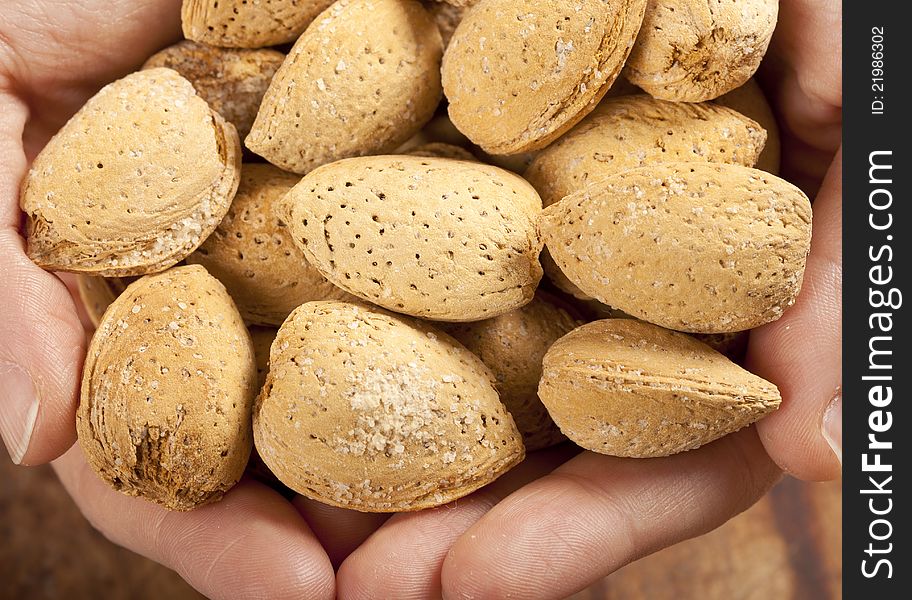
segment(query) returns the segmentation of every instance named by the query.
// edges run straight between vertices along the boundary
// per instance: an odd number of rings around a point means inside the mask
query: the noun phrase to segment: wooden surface
[[[695,598],[702,600],[834,600],[840,598],[841,500],[839,484],[805,484],[786,478],[762,501],[721,528],[698,539],[687,541],[630,565],[574,597],[578,600],[677,600]],[[177,600],[201,598],[174,573],[108,542],[85,522],[48,467],[29,469],[14,467],[0,449],[0,599],[35,599]]]

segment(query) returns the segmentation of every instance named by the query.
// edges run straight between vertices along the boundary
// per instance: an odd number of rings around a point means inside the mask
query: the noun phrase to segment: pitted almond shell
[[[366,305],[325,301],[308,303],[298,308],[282,326],[272,346],[269,375],[254,410],[254,432],[257,451],[273,473],[292,490],[323,503],[366,512],[411,511],[441,505],[461,497],[496,479],[525,457],[521,437],[510,415],[498,399],[490,373],[480,360],[448,336],[423,323]]]
[[[396,312],[441,321],[473,321],[502,314],[530,302],[542,274],[538,260],[541,244],[536,224],[541,202],[533,188],[521,178],[497,168],[469,161],[405,156],[376,156],[343,160],[320,168],[305,176],[282,201],[279,214],[308,261],[331,282],[354,295]]]
[[[181,16],[183,32],[186,38],[213,46],[239,48],[261,48],[295,41],[313,20],[335,0],[183,0]]]
[[[779,0],[649,0],[640,33],[626,64],[625,77],[654,97],[677,102],[700,102],[714,99],[742,85],[754,74],[765,54],[777,22]]]
[[[736,165],[701,163],[665,163],[625,171],[594,184],[544,210],[541,229],[551,255],[564,274],[587,295],[636,317],[675,330],[702,333],[722,333],[749,329],[779,318],[794,302],[801,287],[811,236],[811,204],[799,188],[764,171]]]
[[[609,319],[590,323],[575,330],[556,342],[545,356],[539,393],[551,416],[566,436],[582,447],[598,453],[626,457],[660,457],[696,448],[751,424],[778,408],[781,398],[776,386],[741,368],[708,346],[687,335],[631,319]]]
[[[27,218],[28,256],[44,269],[117,277],[162,271],[186,257],[210,234],[227,211],[239,183],[241,151],[235,129],[198,96],[189,82],[171,69],[158,68],[136,72],[103,88],[55,135],[37,157],[23,183],[20,201]]]
[[[441,97],[440,68],[442,41],[434,20],[417,0],[339,0],[318,17],[296,43],[270,85],[246,143],[249,149],[285,170],[304,174],[321,165],[348,157],[391,152],[419,131],[432,117]]]
[[[455,125],[475,143],[490,154],[515,154],[543,148],[575,124],[594,108],[616,79],[635,39],[644,15],[647,0],[621,0],[609,3],[599,0],[484,0],[467,12],[454,33],[443,60],[443,86],[449,103],[449,114]]]
[[[251,412],[257,382],[251,338],[225,288],[200,266],[184,266],[137,280],[111,304],[92,339],[85,363],[77,422],[78,439],[90,466],[110,486],[126,495],[139,496],[173,510],[187,510],[220,499],[240,478],[252,449]]]

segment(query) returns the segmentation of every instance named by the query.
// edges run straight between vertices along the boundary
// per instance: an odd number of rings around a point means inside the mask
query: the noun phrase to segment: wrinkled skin
[[[221,502],[189,513],[168,513],[154,505],[110,491],[87,467],[75,441],[74,414],[87,333],[66,281],[37,268],[25,257],[17,190],[29,162],[51,136],[100,86],[139,67],[149,55],[179,38],[179,0],[13,0],[0,7],[0,384],[0,431],[13,459],[23,464],[53,463],[60,478],[88,519],[111,540],[173,568],[209,597],[409,598],[448,597],[561,597],[586,586],[634,559],[716,527],[752,504],[772,486],[784,470],[805,480],[837,478],[840,470],[841,426],[823,434],[823,424],[841,422],[841,175],[839,151],[841,124],[841,6],[824,0],[782,0],[779,25],[760,76],[783,126],[783,176],[800,184],[814,199],[814,238],[803,290],[796,305],[780,320],[752,333],[748,358],[749,368],[779,385],[784,397],[782,409],[757,425],[695,451],[663,459],[640,461],[574,451],[570,444],[536,454],[499,481],[448,507],[388,518],[333,509],[299,497],[289,501],[262,483],[246,479]]]

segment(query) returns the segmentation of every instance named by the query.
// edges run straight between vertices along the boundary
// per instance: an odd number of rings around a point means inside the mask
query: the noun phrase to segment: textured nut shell
[[[682,104],[653,99],[641,94],[604,100],[595,112],[538,155],[523,176],[537,189],[546,207],[581,189],[590,183],[629,169],[662,162],[721,162],[753,167],[764,146],[766,134],[759,124],[735,111],[715,104]]]
[[[186,38],[214,46],[244,48],[258,48],[293,42],[323,10],[332,4],[335,0],[183,0],[181,16],[183,31]]]
[[[646,0],[619,0],[610,4],[599,0],[580,0],[570,3],[560,0],[484,0],[465,14],[446,51],[443,62],[443,85],[449,103],[449,115],[458,128],[483,149],[492,154],[514,154],[542,148],[566,131],[593,109],[615,80],[632,46],[643,17]]]
[[[587,294],[633,316],[671,329],[704,333],[717,333],[745,330],[778,319],[794,301],[800,289],[811,238],[811,208],[808,199],[797,187],[766,172],[735,165],[700,163],[668,163],[630,170],[606,179],[545,209],[541,230],[553,258],[564,273]]]
[[[107,278],[84,275],[76,275],[76,281],[81,300],[92,323],[97,328],[107,308],[126,288],[129,281],[125,278]]]
[[[778,0],[649,0],[641,30],[626,65],[625,76],[634,84],[655,97],[674,101],[699,102],[716,98],[740,86],[755,73],[766,51],[775,28],[778,14]]]
[[[272,347],[268,379],[254,409],[254,434],[259,455],[282,482],[299,493],[327,504],[369,512],[393,512],[417,510],[453,501],[490,482],[522,460],[525,451],[514,422],[497,397],[490,372],[476,357],[449,337],[427,325],[365,305],[315,301],[299,307],[282,326]]]
[[[301,174],[338,159],[392,151],[420,130],[432,117],[441,97],[440,72],[442,44],[436,24],[418,0],[339,0],[322,14],[297,42],[273,79],[246,142],[247,147],[279,167]]]
[[[512,416],[523,438],[524,445],[529,452],[553,445],[565,439],[554,424],[538,397],[537,390],[542,371],[542,360],[549,347],[560,338],[581,324],[561,308],[538,296],[529,304],[494,318],[472,323],[441,324],[442,329],[479,357],[495,376],[495,385],[502,401]]]
[[[444,49],[448,46],[451,39],[458,25],[461,21],[467,7],[454,4],[432,0],[425,2],[424,6],[434,19],[440,32]]]
[[[540,262],[544,274],[553,285],[559,290],[569,295],[578,300],[584,301],[588,301],[592,300],[591,296],[582,291],[577,285],[566,276],[551,256],[549,249],[544,247],[539,257]]]
[[[442,321],[473,321],[496,316],[530,302],[542,274],[538,259],[542,244],[535,225],[541,202],[533,188],[516,175],[480,163],[408,156],[380,156],[349,159],[321,167],[308,175],[284,198],[280,214],[308,260],[333,283],[355,295],[396,312]]]
[[[145,498],[173,510],[186,510],[217,500],[240,479],[252,448],[251,416],[256,380],[253,350],[250,337],[225,289],[200,266],[185,266],[142,278],[129,286],[108,309],[89,346],[83,376],[80,404],[77,411],[77,433],[89,464],[109,485],[126,494]]]
[[[467,150],[461,147],[450,144],[438,142],[430,142],[416,147],[405,153],[411,156],[422,157],[431,157],[451,159],[477,162],[477,159]]]
[[[318,270],[311,266],[295,245],[290,232],[273,210],[301,178],[266,164],[247,163],[243,166],[240,186],[228,212],[218,227],[199,249],[187,258],[188,263],[201,264],[225,285],[245,320],[253,324],[279,326],[297,306],[311,300],[354,298],[327,281]]]
[[[778,408],[781,400],[776,386],[746,371],[706,345],[686,335],[630,319],[608,319],[587,324],[575,330],[554,344],[544,358],[544,372],[539,389],[539,395],[563,433],[578,445],[598,453],[627,457],[659,457],[693,449],[747,426]]]
[[[767,131],[767,139],[762,152],[757,160],[755,167],[773,174],[778,174],[780,168],[781,154],[781,145],[779,129],[774,113],[764,93],[755,79],[751,78],[741,86],[716,99],[715,102],[732,109],[746,116],[760,124]]]
[[[163,50],[149,58],[144,65],[144,69],[163,67],[173,69],[190,81],[196,91],[211,107],[236,128],[240,139],[244,139],[249,132],[269,83],[284,59],[284,53],[269,49],[225,49],[185,40]]]
[[[78,272],[115,277],[161,271],[185,258],[212,232],[226,212],[238,185],[241,152],[235,129],[198,97],[190,83],[171,69],[152,69],[134,73],[103,88],[55,135],[37,157],[24,181],[20,201],[27,218],[28,256],[44,269]]]

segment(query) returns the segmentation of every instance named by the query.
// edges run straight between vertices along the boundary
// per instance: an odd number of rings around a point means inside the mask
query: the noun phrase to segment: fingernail
[[[824,413],[822,423],[822,434],[841,464],[842,464],[842,399],[841,388],[837,388],[836,394],[827,407]]]
[[[29,374],[22,368],[14,364],[0,361],[0,433],[13,463],[20,464],[28,449],[37,418],[39,404],[35,387]]]

